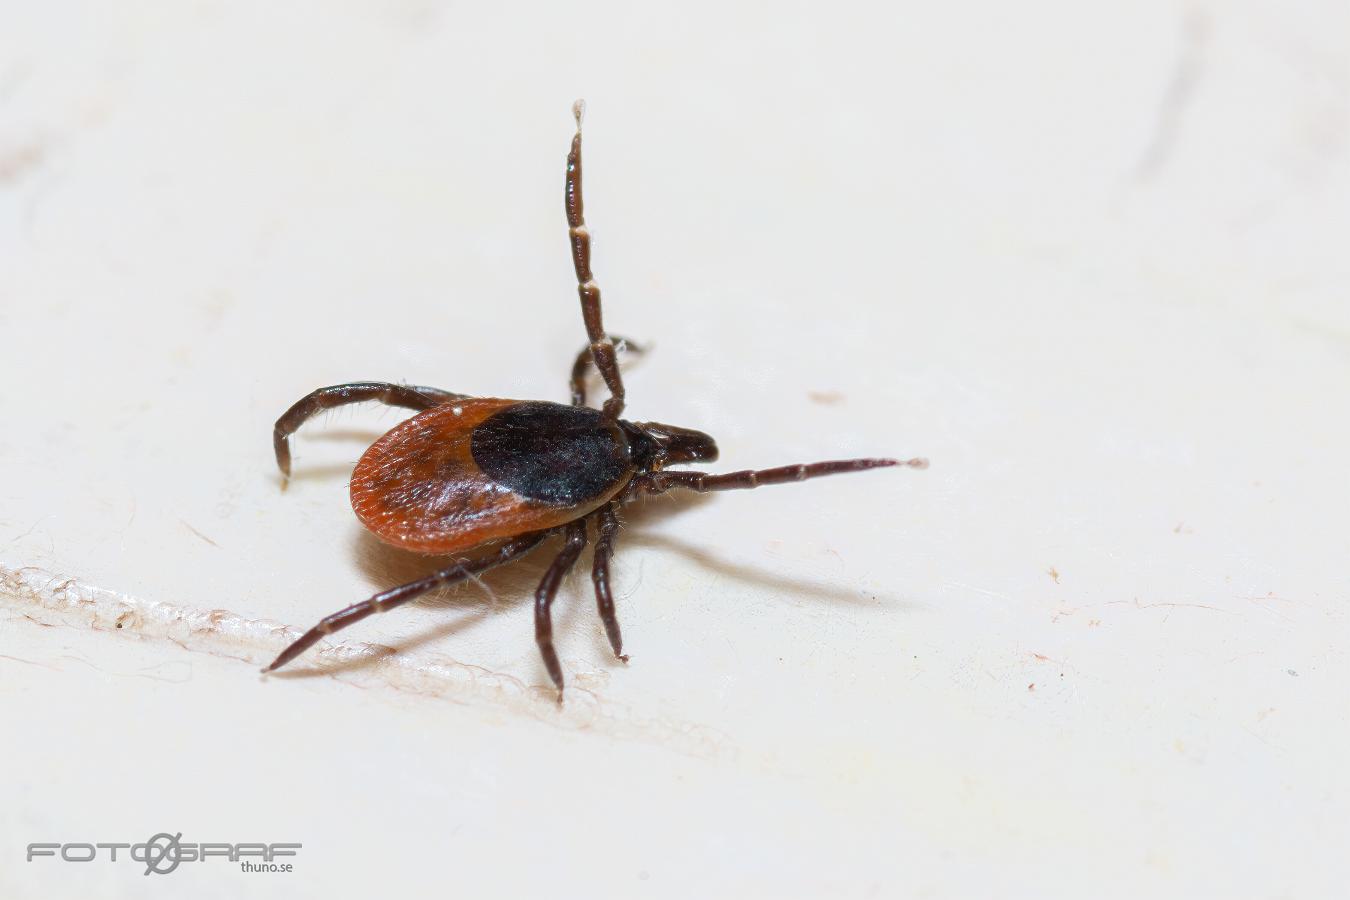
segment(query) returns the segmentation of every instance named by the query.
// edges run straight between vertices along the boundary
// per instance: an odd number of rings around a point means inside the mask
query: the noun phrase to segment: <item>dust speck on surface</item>
[[[846,399],[844,394],[840,392],[832,390],[825,390],[821,391],[808,391],[807,394],[809,400],[814,403],[821,405],[831,406],[840,405]]]
[[[18,181],[24,174],[40,165],[47,154],[46,147],[38,143],[31,143],[16,147],[0,150],[0,185]]]
[[[219,548],[219,544],[184,520],[180,519],[180,523],[190,532],[197,537],[214,547]]]

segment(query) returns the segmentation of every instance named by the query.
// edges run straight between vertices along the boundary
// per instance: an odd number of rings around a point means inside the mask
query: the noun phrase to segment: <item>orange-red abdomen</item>
[[[420,413],[392,429],[369,448],[355,467],[350,488],[352,506],[361,522],[384,542],[409,550],[431,554],[453,554],[493,540],[555,527],[586,515],[613,497],[628,481],[633,472],[627,440],[621,428],[590,408],[492,398],[458,400]]]

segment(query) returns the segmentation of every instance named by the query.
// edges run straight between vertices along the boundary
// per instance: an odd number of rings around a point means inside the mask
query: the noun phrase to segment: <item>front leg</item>
[[[274,449],[277,463],[284,477],[288,479],[291,473],[291,455],[288,439],[305,421],[322,411],[345,405],[373,400],[378,400],[388,405],[418,410],[426,410],[450,401],[468,399],[469,395],[453,393],[430,387],[402,385],[382,382],[357,382],[320,388],[312,392],[297,402],[278,419],[274,427]]]
[[[882,467],[903,466],[918,469],[928,468],[928,461],[922,458],[903,460],[884,458],[865,458],[792,465],[760,470],[745,470],[722,474],[672,470],[652,472],[633,479],[632,493],[659,494],[672,489],[685,489],[700,493],[727,490],[750,489],[769,485],[798,482],[828,475],[847,473]]]

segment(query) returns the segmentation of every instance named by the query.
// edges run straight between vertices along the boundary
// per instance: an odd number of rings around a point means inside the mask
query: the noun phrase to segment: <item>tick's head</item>
[[[634,460],[640,469],[647,471],[658,471],[667,465],[696,462],[712,462],[718,458],[718,449],[715,440],[709,435],[699,431],[658,423],[625,423]]]

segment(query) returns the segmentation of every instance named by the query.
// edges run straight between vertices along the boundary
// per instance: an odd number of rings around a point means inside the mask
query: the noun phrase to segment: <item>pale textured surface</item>
[[[0,896],[331,896],[970,896],[1327,896],[1344,890],[1350,774],[1346,389],[1350,388],[1350,17],[1341,3],[987,3],[777,7],[565,5],[507,9],[429,2],[40,4],[7,0],[0,46],[0,472],[0,697],[6,714]],[[928,455],[931,470],[878,472],[633,511],[615,569],[632,666],[611,664],[584,575],[564,587],[557,624],[571,692],[561,714],[544,693],[527,602],[541,558],[442,599],[361,623],[320,670],[313,654],[265,682],[255,673],[293,629],[426,567],[365,538],[345,502],[350,463],[398,414],[366,407],[325,417],[298,436],[295,483],[283,495],[269,455],[271,421],[318,384],[377,377],[479,394],[564,399],[566,367],[583,340],[562,225],[562,170],[574,96],[588,98],[587,201],[610,328],[656,347],[628,376],[632,415],[700,428],[720,438],[723,470],[857,454]],[[28,841],[139,841],[165,829],[191,841],[303,841],[294,874],[245,875],[217,860],[147,879],[136,864],[23,863]]]

